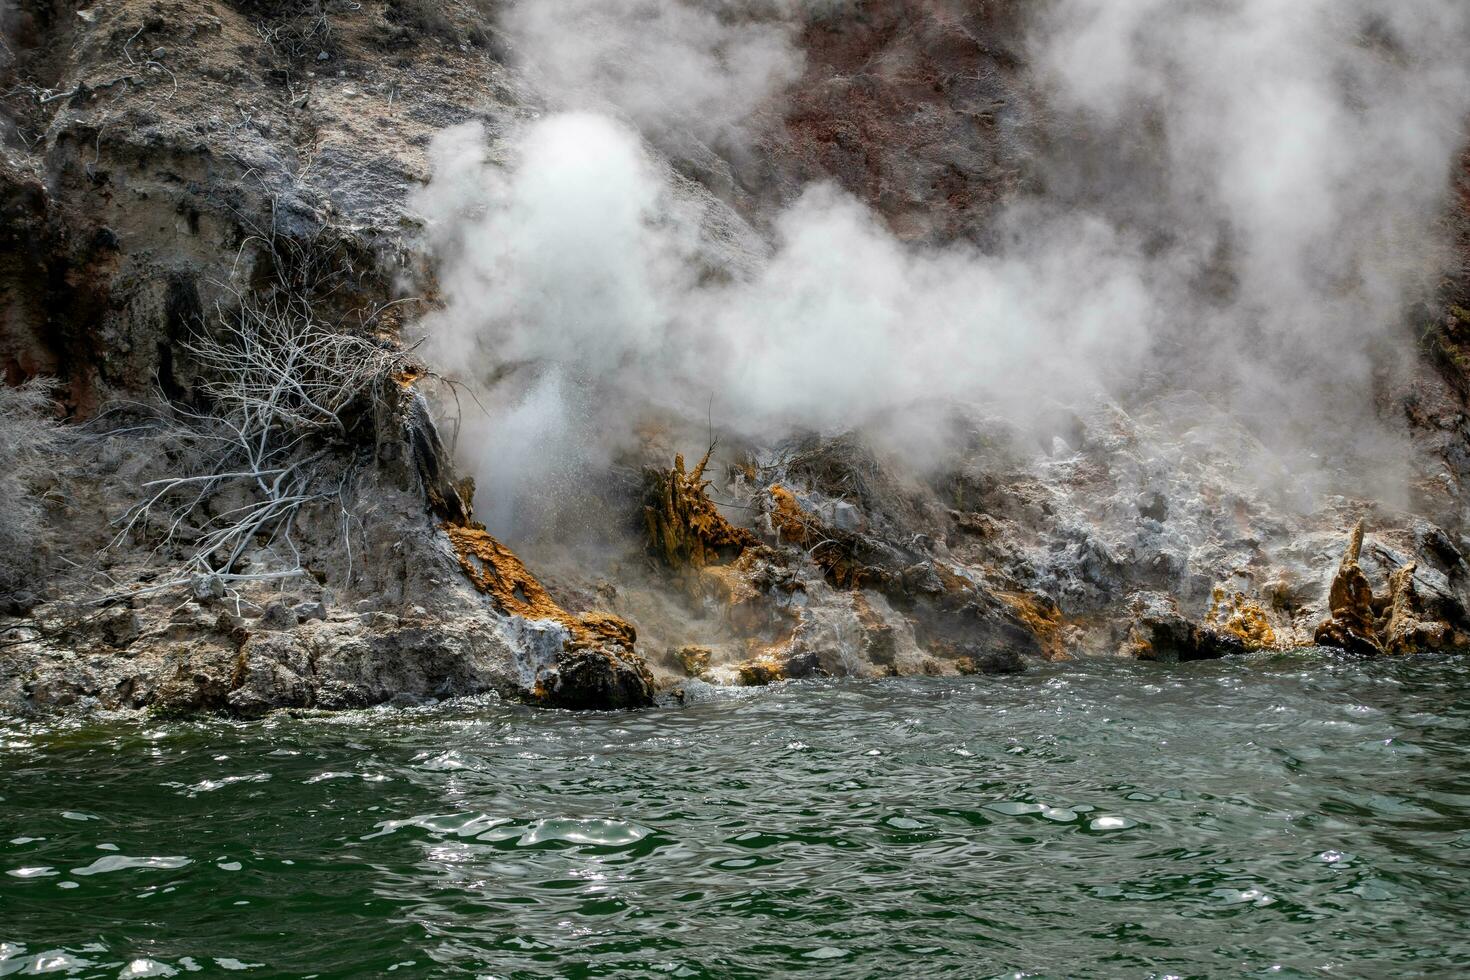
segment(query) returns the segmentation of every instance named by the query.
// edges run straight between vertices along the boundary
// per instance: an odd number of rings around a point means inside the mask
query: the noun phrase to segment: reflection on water
[[[1013,975],[1449,976],[1470,968],[1470,788],[1463,761],[1470,742],[1470,667],[1447,658],[1368,663],[1309,655],[1168,668],[1125,664],[1072,665],[1022,677],[793,685],[764,691],[715,692],[685,707],[604,716],[536,712],[491,701],[261,723],[124,721],[51,727],[15,721],[0,724],[0,974],[138,977],[194,974],[477,976]]]

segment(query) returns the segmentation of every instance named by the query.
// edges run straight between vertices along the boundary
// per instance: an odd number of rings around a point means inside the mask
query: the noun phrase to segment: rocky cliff
[[[68,421],[66,447],[32,483],[46,508],[34,546],[46,560],[7,596],[4,687],[9,704],[42,708],[81,704],[254,712],[273,707],[338,707],[490,691],[556,704],[643,705],[652,696],[646,671],[632,653],[632,628],[590,630],[543,595],[534,610],[485,587],[484,575],[517,574],[516,595],[535,582],[512,557],[487,551],[420,389],[433,381],[402,347],[401,325],[424,301],[395,291],[394,280],[417,272],[409,193],[426,178],[424,151],[433,132],[471,117],[494,121],[523,111],[477,9],[423,4],[138,3],[21,5],[7,23],[3,340],[0,349],[8,382],[54,377],[56,411]],[[355,340],[346,359],[382,360],[353,395],[313,422],[316,388],[271,408],[256,430],[265,454],[228,445],[263,409],[224,385],[263,335],[324,352],[335,335]],[[238,414],[220,452],[220,407],[234,397]],[[246,383],[296,382],[279,361]]]
[[[613,460],[589,495],[606,530],[593,556],[541,535],[517,554],[476,520],[473,482],[457,475],[453,435],[478,378],[418,353],[421,320],[442,304],[438,269],[415,205],[436,133],[465,122],[481,123],[493,162],[505,136],[547,107],[492,4],[409,0],[288,4],[263,0],[79,3],[23,0],[4,24],[0,357],[9,385],[50,377],[60,442],[24,483],[39,505],[30,570],[8,588],[0,631],[0,703],[16,711],[101,706],[258,713],[275,707],[333,708],[492,691],[554,706],[635,707],[688,676],[747,685],[785,677],[1022,671],[1029,660],[1118,655],[1177,661],[1326,645],[1372,656],[1470,647],[1470,578],[1464,485],[1470,474],[1470,155],[1444,222],[1460,259],[1390,341],[1409,364],[1360,397],[1410,448],[1404,499],[1330,490],[1284,506],[1292,465],[1216,399],[1174,379],[1121,392],[1024,427],[973,406],[951,406],[932,424],[942,459],[919,468],[869,430],[793,431],[777,439],[733,434],[702,459],[711,420],[666,412]],[[866,204],[902,242],[989,247],[1004,202],[1061,178],[1039,162],[1049,107],[1029,68],[1018,3],[866,2],[798,22],[801,75],[754,114],[744,146],[650,133],[651,149],[723,244],[710,262],[732,277],[766,246],[773,214],[815,180],[831,181]]]

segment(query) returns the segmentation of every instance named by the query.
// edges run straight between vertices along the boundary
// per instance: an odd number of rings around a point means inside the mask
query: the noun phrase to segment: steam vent
[[[297,0],[0,0],[0,806],[17,819],[0,851],[0,973],[136,978],[251,969],[263,976],[1049,976],[1464,976],[1470,798],[1460,791],[1470,728],[1470,24],[1467,0]]]

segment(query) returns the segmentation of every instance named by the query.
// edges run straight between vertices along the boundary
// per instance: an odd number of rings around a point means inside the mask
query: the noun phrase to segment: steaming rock
[[[1331,617],[1318,626],[1314,638],[1320,645],[1338,647],[1356,653],[1371,654],[1384,652],[1375,624],[1381,610],[1376,608],[1372,588],[1358,563],[1363,542],[1364,526],[1360,520],[1352,532],[1336,574],[1333,578],[1328,602]]]
[[[58,555],[50,574],[1,599],[0,706],[20,711],[134,707],[257,715],[276,708],[343,708],[485,692],[572,708],[646,705],[659,682],[636,649],[675,650],[680,670],[729,684],[798,676],[1009,672],[1044,658],[1124,654],[1183,660],[1328,643],[1377,655],[1470,644],[1464,494],[1470,475],[1470,155],[1460,158],[1465,12],[1451,0],[1397,6],[1357,32],[1364,6],[1250,19],[1268,0],[1160,14],[1159,4],[1064,0],[1037,21],[1025,5],[881,4],[808,22],[712,17],[697,4],[664,5],[617,86],[600,73],[629,25],[573,39],[545,4],[524,4],[503,51],[468,6],[449,5],[421,31],[392,23],[380,4],[330,10],[332,43],[261,44],[305,27],[290,5],[217,4],[213,16],[120,0],[16,38],[0,86],[13,94],[1,163],[5,377],[60,376],[64,414],[90,426],[37,485]],[[158,564],[159,529],[144,522],[96,561],[141,485],[180,473],[192,449],[154,436],[162,421],[209,409],[209,374],[190,349],[192,332],[264,282],[283,282],[315,320],[389,350],[432,331],[425,353],[346,410],[324,470],[334,485],[291,525],[301,567],[289,579],[246,581],[291,563],[283,539],[258,540],[174,586]],[[118,77],[118,53],[131,37],[134,56],[167,41],[169,71]],[[1239,47],[1255,47],[1257,86],[1284,97],[1240,105]],[[731,450],[686,472],[674,446],[702,445],[713,425]],[[649,67],[710,66],[697,86],[649,85]],[[1444,219],[1452,261],[1431,253],[1450,165],[1459,194]],[[590,526],[596,546],[563,552],[534,533]],[[1341,529],[1366,512],[1375,534],[1341,552]],[[431,366],[472,386],[461,414]],[[220,494],[199,519],[214,519],[249,501]],[[84,605],[110,580],[127,604]],[[547,53],[541,64],[505,64],[508,49]],[[578,2],[578,16],[624,9]],[[516,526],[529,501],[541,521]]]
[[[707,672],[710,666],[712,651],[707,647],[692,645],[686,645],[678,650],[674,655],[675,660],[686,675],[692,678],[697,678]]]
[[[677,455],[670,470],[650,469],[646,475],[644,520],[649,549],[676,571],[687,567],[698,570],[738,554],[746,547],[757,543],[755,537],[747,530],[733,526],[717,509],[706,493],[710,482],[702,479],[713,452],[712,446],[692,471],[686,473],[683,455]]]

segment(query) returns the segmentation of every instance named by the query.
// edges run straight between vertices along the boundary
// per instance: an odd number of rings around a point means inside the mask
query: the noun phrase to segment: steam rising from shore
[[[1032,59],[1040,77],[1050,82],[1066,123],[1085,135],[1092,159],[1063,161],[1077,195],[1119,224],[1166,241],[1151,263],[1163,272],[1155,302],[1173,348],[1194,348],[1171,366],[1214,373],[1238,412],[1256,416],[1258,427],[1301,425],[1295,450],[1323,449],[1323,442],[1385,439],[1371,410],[1370,373],[1412,345],[1392,336],[1413,299],[1427,299],[1445,264],[1436,229],[1470,108],[1470,7],[1454,0],[1396,4],[1310,0],[1288,4],[1259,0],[1178,4],[1162,0],[1057,0],[1033,25]]]
[[[730,5],[638,0],[580,0],[564,5],[520,3],[506,21],[522,59],[538,72],[557,111],[524,127],[503,166],[485,164],[485,137],[474,124],[444,132],[433,147],[434,178],[418,203],[429,221],[447,306],[429,325],[433,357],[486,382],[492,418],[470,432],[495,526],[537,523],[526,502],[566,492],[604,463],[649,405],[701,419],[712,399],[720,426],[770,438],[797,428],[842,429],[906,416],[914,433],[926,430],[936,403],[982,403],[1023,423],[1043,400],[1077,406],[1140,383],[1184,384],[1212,392],[1288,447],[1390,463],[1399,439],[1376,419],[1368,392],[1410,300],[1426,295],[1441,267],[1433,229],[1470,103],[1470,9],[1457,0],[1391,5],[1315,0],[1283,5],[1272,0],[1055,0],[1032,20],[1031,68],[1048,101],[1053,154],[1040,164],[1048,194],[1016,202],[996,218],[998,250],[903,243],[864,205],[830,185],[812,185],[775,218],[768,250],[751,235],[744,253],[710,233],[708,213],[642,140],[671,132],[706,140],[731,140],[802,71],[793,33],[804,8],[772,2],[757,18]],[[736,276],[712,276],[721,248]]]

